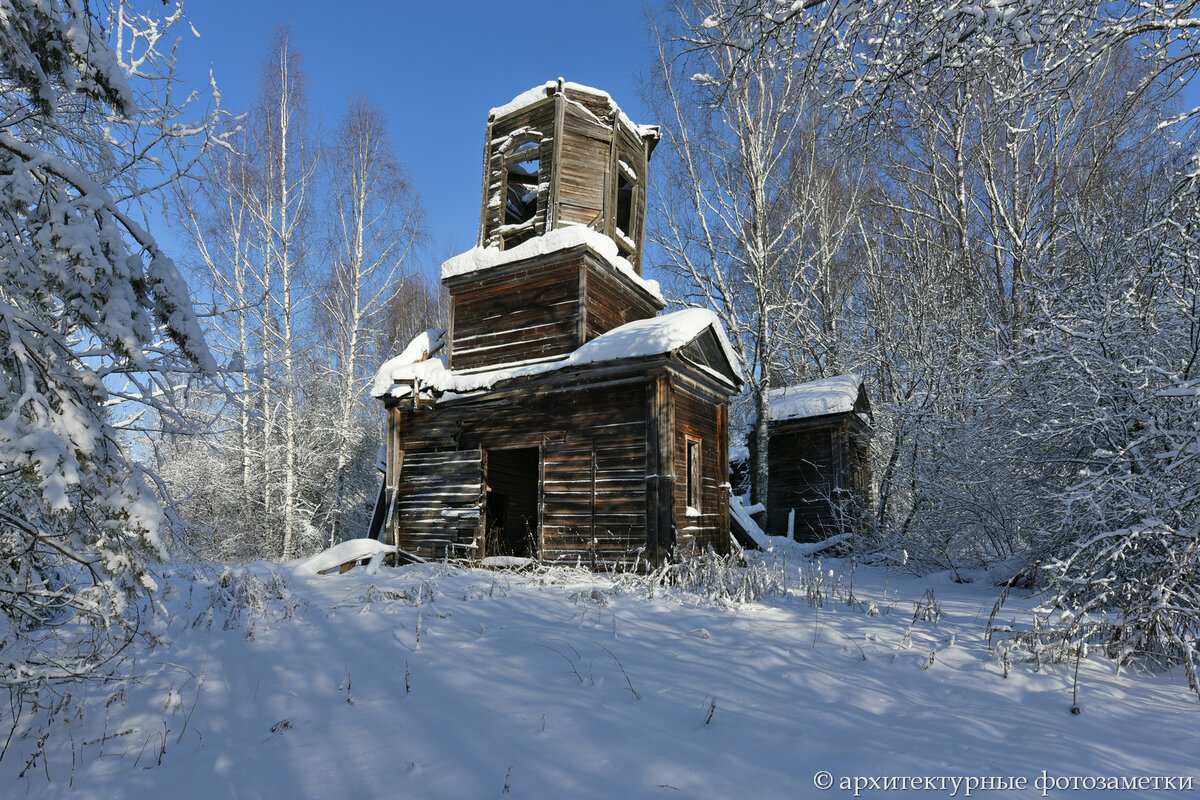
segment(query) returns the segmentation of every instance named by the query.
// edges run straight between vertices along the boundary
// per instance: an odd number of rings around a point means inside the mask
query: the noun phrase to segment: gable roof
[[[676,353],[709,332],[728,365],[727,374],[709,364],[699,365],[735,388],[743,381],[742,373],[722,326],[715,313],[708,309],[687,309],[673,313],[627,323],[591,340],[561,359],[533,364],[504,366],[486,371],[459,372],[448,370],[442,351],[445,339],[445,330],[427,331],[416,338],[402,354],[386,362],[380,369],[373,383],[371,395],[376,398],[408,396],[411,391],[409,384],[414,380],[431,389],[459,394],[488,389],[505,380],[535,377],[569,368]]]
[[[770,390],[768,397],[768,416],[771,421],[794,420],[839,413],[846,413],[853,410],[863,389],[863,380],[855,374],[846,374]]]
[[[703,370],[716,373],[726,379],[733,378],[741,384],[745,381],[728,341],[724,336],[723,327],[719,325],[704,330],[685,346],[679,350],[680,357]]]

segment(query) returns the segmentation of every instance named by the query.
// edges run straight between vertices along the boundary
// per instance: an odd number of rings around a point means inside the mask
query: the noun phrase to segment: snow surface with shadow
[[[998,592],[983,582],[956,585],[949,577],[917,578],[894,571],[807,560],[780,546],[765,573],[786,580],[786,591],[746,603],[577,569],[481,570],[435,564],[318,575],[300,563],[233,568],[225,586],[182,565],[166,570],[162,600],[170,615],[165,645],[137,654],[135,680],[120,697],[115,686],[91,687],[77,715],[46,740],[47,761],[19,776],[36,742],[16,739],[0,768],[0,796],[40,798],[370,798],[753,798],[850,797],[852,792],[814,789],[814,773],[827,769],[837,780],[857,776],[1026,776],[1029,790],[975,793],[990,798],[1041,797],[1032,784],[1040,776],[1199,776],[1200,705],[1181,675],[1117,673],[1104,659],[1085,660],[1079,671],[1079,715],[1071,714],[1074,665],[1033,666],[1014,659],[1007,670],[985,641],[985,626]],[[1010,599],[999,620],[1026,625],[1033,599]],[[244,609],[226,601],[242,588]]]

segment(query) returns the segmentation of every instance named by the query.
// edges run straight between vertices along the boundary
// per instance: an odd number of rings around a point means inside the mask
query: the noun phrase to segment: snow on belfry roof
[[[558,85],[556,81],[549,81],[544,84],[534,87],[523,92],[504,105],[493,108],[489,111],[489,117],[494,118],[505,116],[554,95]]]
[[[611,112],[617,113],[622,121],[644,138],[653,137],[656,141],[660,136],[660,128],[655,125],[638,125],[624,114],[609,93],[603,90],[559,78],[557,81],[550,81],[522,92],[506,104],[493,108],[489,112],[489,119],[494,120],[511,114],[555,95],[560,91],[577,95],[589,95],[607,104]]]
[[[853,410],[862,386],[862,379],[855,374],[845,374],[772,390],[768,393],[769,416],[772,421],[800,419],[837,413],[844,413]]]
[[[686,309],[674,313],[627,323],[590,341],[563,358],[547,362],[503,367],[491,370],[466,373],[448,370],[444,356],[437,355],[444,340],[444,331],[429,331],[416,338],[403,353],[385,363],[376,375],[371,392],[373,397],[403,397],[410,393],[409,382],[416,380],[429,389],[460,394],[491,388],[501,381],[533,377],[568,368],[672,353],[688,345],[709,328],[713,330],[737,379],[742,380],[741,372],[717,315],[709,309]]]
[[[444,262],[441,269],[443,279],[469,274],[582,245],[587,246],[617,271],[621,273],[661,304],[665,304],[658,282],[645,279],[638,275],[628,260],[620,256],[615,242],[606,235],[582,225],[567,225],[540,236],[536,236],[511,249],[501,250],[497,247],[475,247]]]

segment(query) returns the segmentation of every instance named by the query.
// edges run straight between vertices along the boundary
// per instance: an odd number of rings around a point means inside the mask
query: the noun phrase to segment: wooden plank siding
[[[599,432],[597,436],[573,435],[561,441],[546,443],[543,471],[543,561],[580,563],[594,567],[633,563],[645,547],[645,480],[640,465],[644,459],[645,425],[640,419]]]
[[[772,535],[787,535],[789,514],[794,510],[794,535],[798,541],[818,541],[846,531],[848,526],[860,530],[869,525],[870,498],[869,431],[853,414],[841,414],[815,419],[772,423],[769,429],[770,442],[768,468],[771,479],[768,487],[766,532]]]
[[[811,542],[826,538],[825,525],[830,515],[828,500],[836,485],[834,474],[834,450],[832,446],[832,428],[824,426],[772,431],[768,456],[768,473],[771,477],[768,489],[766,534],[787,535],[789,515],[794,511],[794,533],[798,541]]]
[[[862,388],[851,411],[795,419],[773,420],[768,425],[769,446],[768,459],[769,484],[767,488],[765,533],[782,536],[787,535],[789,515],[794,511],[794,535],[800,541],[819,541],[844,532],[866,533],[873,529],[870,430],[870,403]],[[748,443],[751,462],[757,454],[752,436]]]
[[[706,375],[660,363],[630,375],[601,379],[607,368],[592,368],[592,380],[560,374],[555,385],[518,384],[494,389],[485,395],[415,408],[401,404],[391,409],[393,451],[404,453],[403,475],[431,464],[463,463],[456,454],[466,452],[485,471],[488,451],[537,448],[541,457],[538,472],[538,555],[543,562],[579,563],[598,566],[631,565],[642,557],[655,563],[674,554],[713,547],[717,552],[728,552],[727,409],[724,398],[703,383]],[[461,472],[439,472],[425,482],[401,480],[394,510],[399,519],[430,500],[460,510],[469,483]],[[449,542],[466,543],[463,524],[438,537],[430,529],[442,518],[458,523],[440,511],[426,515],[411,533],[401,533],[401,546],[425,546],[425,536],[435,548]],[[701,442],[699,515],[688,513],[686,472],[688,439]],[[440,480],[450,487],[441,495],[436,488]]]
[[[478,276],[468,276],[445,281],[451,297],[450,366],[457,370],[481,369],[514,363],[550,359],[568,354],[587,341],[630,321],[654,317],[662,303],[613,269],[583,244],[568,251],[536,257]]]
[[[646,440],[644,381],[635,377],[599,387],[577,386],[543,394],[516,391],[474,402],[469,401],[416,408],[396,406],[391,416],[397,447],[405,452],[405,476],[409,465],[440,464],[459,452],[478,453],[492,449],[541,448],[539,520],[542,561],[605,565],[632,564],[646,544],[645,462]],[[402,481],[397,491],[396,511],[440,497],[432,487],[445,476],[438,475],[419,486]],[[405,498],[409,491],[420,491],[420,498]],[[419,544],[401,534],[401,543]],[[461,497],[452,490],[448,496]]]
[[[676,432],[672,440],[677,477],[673,508],[678,534],[676,547],[679,552],[701,552],[710,546],[719,553],[728,552],[727,491],[723,487],[727,482],[727,444],[723,438],[724,433],[720,404],[677,383],[674,394]],[[690,511],[688,504],[688,441],[700,442],[700,507]]]
[[[596,121],[572,103],[565,103],[562,121],[562,136],[557,148],[559,182],[556,188],[556,207],[554,215],[557,223],[576,223],[600,228],[600,223],[605,211],[605,201],[609,179],[608,162],[612,136],[610,130]]]
[[[645,466],[646,491],[645,495],[647,528],[646,536],[648,556],[652,563],[659,564],[670,556],[674,546],[675,534],[673,497],[675,492],[676,472],[673,443],[675,432],[673,385],[670,373],[663,371],[649,376],[646,391],[646,432],[647,450]]]
[[[578,332],[581,310],[578,275],[583,266],[582,252],[561,263],[549,265],[538,259],[516,270],[507,270],[475,280],[464,286],[451,285],[452,323],[450,348],[451,368],[458,370],[467,370],[508,363],[558,357],[568,354],[579,346]]]
[[[465,555],[480,532],[480,515],[483,496],[483,453],[479,450],[447,451],[416,451],[405,449],[390,517],[390,541],[398,544],[401,549],[429,558]]]
[[[593,258],[587,259],[584,297],[586,311],[584,341],[589,341],[621,325],[637,320],[652,318],[662,306],[644,292],[632,291],[627,280]]]

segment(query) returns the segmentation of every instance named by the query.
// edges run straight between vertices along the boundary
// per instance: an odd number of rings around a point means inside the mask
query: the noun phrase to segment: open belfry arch
[[[426,331],[380,369],[371,393],[382,401],[387,413],[386,476],[376,533],[403,550],[424,557],[519,557],[602,566],[656,563],[688,548],[729,549],[728,400],[742,385],[741,374],[716,314],[704,308],[659,315],[665,305],[656,283],[642,277],[647,165],[659,136],[657,127],[635,125],[604,92],[559,80],[526,92],[488,116],[478,245],[442,264],[442,280],[450,295],[450,325],[446,331]]]
[[[645,175],[652,152],[660,137],[657,126],[638,126],[622,113],[607,93],[561,81],[527,91],[505,106],[493,109],[489,116],[485,148],[484,182],[479,245],[507,249],[536,236],[568,225],[584,225],[613,239],[619,252],[641,274],[646,198]]]

